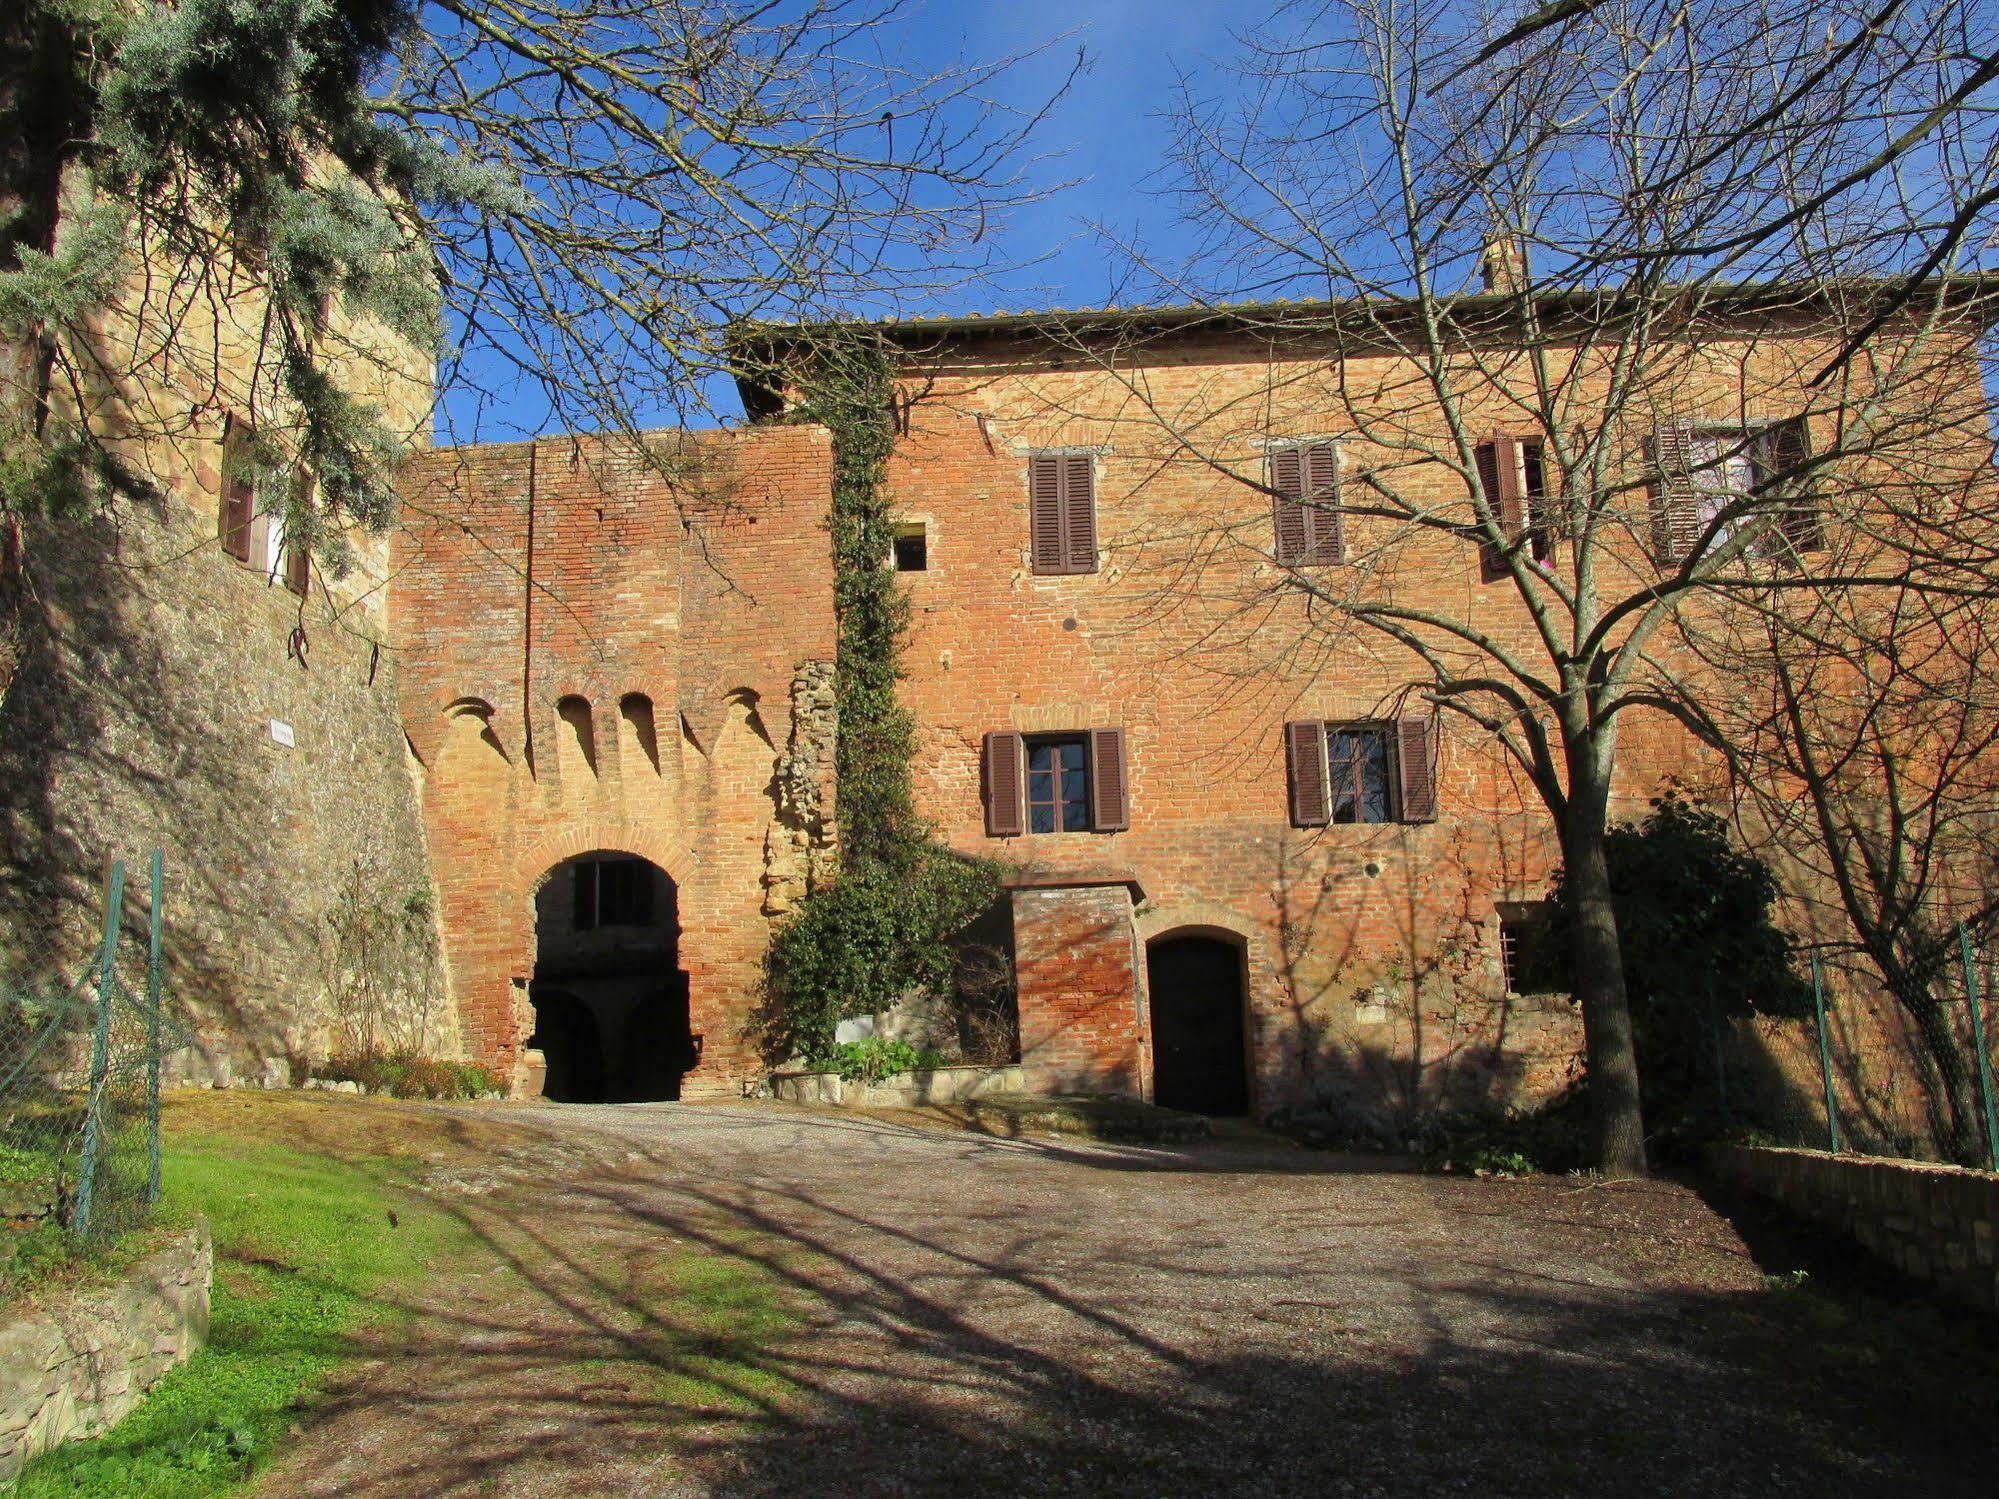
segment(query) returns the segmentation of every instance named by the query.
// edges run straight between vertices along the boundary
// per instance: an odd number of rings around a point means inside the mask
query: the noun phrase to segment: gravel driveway
[[[1771,1288],[1730,1225],[1683,1186],[1483,1181],[1406,1174],[1376,1162],[1251,1144],[1168,1151],[978,1137],[776,1105],[468,1108],[508,1142],[477,1164],[440,1169],[429,1188],[475,1227],[486,1254],[443,1280],[314,1420],[267,1493],[1072,1494],[1180,1495],[1989,1494],[1990,1432],[1917,1424],[1859,1368],[1848,1404],[1784,1373],[1792,1340],[1813,1337],[1811,1313]],[[744,1327],[783,1307],[784,1329],[757,1342],[723,1316],[671,1327],[672,1294],[710,1271],[744,1276]]]

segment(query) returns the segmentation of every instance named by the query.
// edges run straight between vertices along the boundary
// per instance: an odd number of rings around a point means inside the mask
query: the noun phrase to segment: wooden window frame
[[[1809,460],[1809,434],[1802,416],[1768,421],[1736,423],[1678,419],[1658,424],[1651,443],[1654,541],[1662,567],[1683,564],[1696,541],[1708,531],[1714,517],[1704,513],[1715,488],[1701,484],[1698,476],[1738,455],[1748,461],[1750,475],[1749,498],[1760,498],[1776,477]],[[1787,502],[1772,528],[1752,545],[1749,555],[1766,560],[1825,549],[1822,515],[1808,497]],[[1723,446],[1719,458],[1702,462],[1701,446],[1718,440]],[[1770,455],[1777,443],[1795,444],[1789,457],[1775,460]]]

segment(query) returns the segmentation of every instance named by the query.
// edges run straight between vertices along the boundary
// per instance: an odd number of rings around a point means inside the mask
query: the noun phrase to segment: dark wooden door
[[[1182,937],[1155,942],[1147,951],[1154,1075],[1154,1101],[1161,1106],[1214,1116],[1239,1116],[1248,1113],[1249,1099],[1241,952],[1231,943],[1207,937]]]

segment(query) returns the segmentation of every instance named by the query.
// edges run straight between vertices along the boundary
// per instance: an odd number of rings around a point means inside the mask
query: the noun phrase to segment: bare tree
[[[337,566],[346,527],[387,524],[395,462],[434,414],[397,412],[384,387],[426,376],[441,347],[461,440],[553,423],[612,434],[635,461],[659,460],[641,429],[702,414],[721,390],[731,323],[753,317],[811,321],[841,310],[895,311],[906,299],[974,279],[989,265],[1005,209],[1030,194],[1028,137],[1037,119],[987,97],[1015,59],[928,71],[899,62],[900,0],[422,0],[148,0],[128,6],[26,0],[0,26],[0,505],[15,513],[145,488],[146,446],[212,427],[218,405],[256,406],[262,505]],[[317,480],[312,505],[283,474],[302,463]]]
[[[1160,472],[1205,470],[1242,497],[1145,544],[1180,551],[1161,605],[1192,590],[1230,615],[1207,639],[1294,682],[1336,672],[1360,651],[1399,660],[1405,689],[1512,759],[1551,818],[1575,905],[1573,965],[1586,1034],[1596,1160],[1611,1173],[1644,1169],[1644,1132],[1604,842],[1627,720],[1662,714],[1709,738],[1717,733],[1686,627],[1738,596],[1827,598],[1901,579],[1917,559],[1936,590],[1977,586],[1978,546],[1942,540],[1915,560],[1871,516],[1869,475],[1896,472],[1912,515],[1940,494],[1955,502],[1989,454],[1977,356],[1988,294],[1967,272],[1986,252],[1999,169],[1991,116],[1999,59],[1990,12],[1968,4],[1626,0],[1549,7],[1510,28],[1431,0],[1316,0],[1287,7],[1245,45],[1225,104],[1181,97],[1171,186],[1199,243],[1187,262],[1169,266],[1128,245],[1136,287],[1211,315],[1063,324],[1057,334],[1117,378],[1120,454],[1151,441]],[[1213,328],[1264,346],[1262,378],[1165,379],[1120,330],[1139,326],[1170,340]],[[1337,472],[1303,479],[1270,460],[1287,434],[1336,443]]]

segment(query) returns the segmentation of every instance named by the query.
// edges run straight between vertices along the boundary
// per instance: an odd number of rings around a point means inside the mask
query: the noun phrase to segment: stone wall
[[[401,992],[374,996],[411,1025],[430,1051],[454,1045],[437,965],[425,844],[396,703],[398,664],[378,598],[379,560],[300,598],[224,553],[217,542],[212,469],[178,474],[160,505],[28,526],[13,607],[22,627],[25,657],[0,709],[0,950],[9,982],[24,970],[75,972],[94,948],[104,860],[121,856],[128,864],[127,934],[143,964],[145,859],[153,848],[165,851],[169,997],[200,1033],[203,1075],[261,1074],[264,1062],[334,1047],[357,983],[375,984],[391,969],[406,976]],[[364,973],[341,941],[341,914],[395,928],[410,948],[391,957],[378,939]]]
[[[29,1459],[70,1439],[94,1436],[116,1424],[170,1371],[206,1343],[214,1252],[205,1222],[140,1261],[111,1285],[68,1295],[57,1305],[5,1309],[0,1319],[0,1483],[9,1482]]]
[[[1950,1296],[1990,1310],[1999,1310],[1999,1174],[1942,1165],[1784,1148],[1720,1146],[1710,1152],[1710,1168],[1728,1184],[1775,1201],[1798,1216],[1847,1237],[1910,1276],[1939,1286]]]

